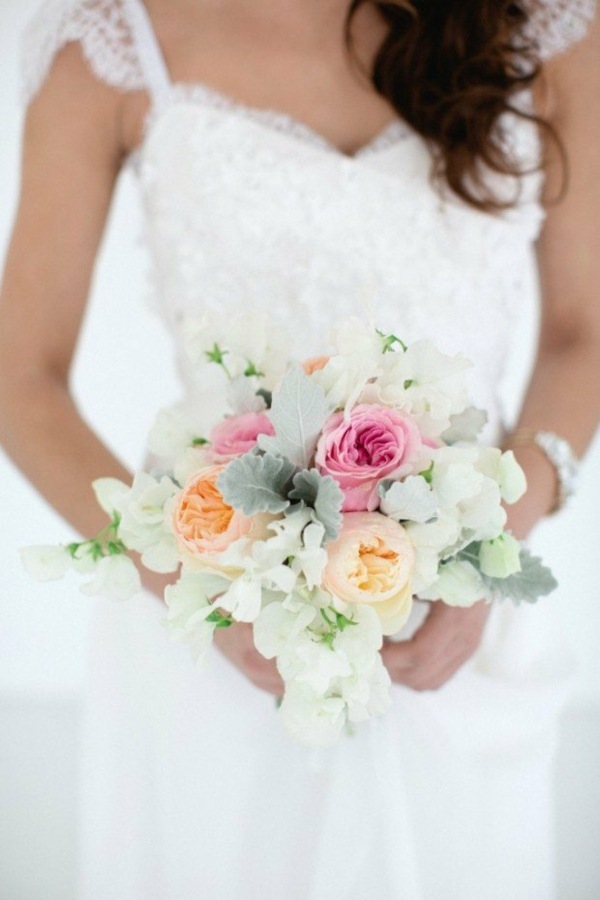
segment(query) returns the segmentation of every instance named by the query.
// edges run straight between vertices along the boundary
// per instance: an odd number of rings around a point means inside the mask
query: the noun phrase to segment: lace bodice
[[[245,310],[268,317],[292,332],[298,356],[324,352],[331,324],[350,314],[370,315],[378,325],[412,340],[429,336],[444,349],[469,355],[477,366],[472,390],[491,415],[490,436],[498,429],[500,416],[498,393],[515,318],[527,297],[533,297],[532,248],[544,214],[539,201],[541,174],[523,176],[518,203],[503,215],[489,215],[469,207],[452,195],[442,196],[430,183],[430,155],[421,138],[399,119],[351,157],[306,126],[282,112],[247,107],[205,85],[172,84],[141,0],[48,0],[32,24],[24,41],[25,96],[31,97],[42,82],[60,45],[79,40],[95,76],[123,90],[147,90],[153,98],[142,146],[131,161],[139,178],[145,207],[147,240],[153,261],[156,306],[173,333],[187,397],[207,399],[208,386],[195,384],[183,351],[182,327],[187,317],[212,309],[226,318]],[[565,2],[533,2],[529,25],[544,58],[561,51],[581,36],[594,12],[595,0]],[[519,158],[534,163],[539,152],[535,128],[516,116],[502,124],[506,138]],[[511,191],[511,186],[497,175],[494,185],[498,192]]]

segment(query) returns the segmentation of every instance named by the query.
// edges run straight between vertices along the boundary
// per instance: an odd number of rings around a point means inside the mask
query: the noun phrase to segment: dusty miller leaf
[[[558,583],[549,568],[542,561],[540,557],[534,556],[526,547],[521,547],[519,558],[522,570],[505,578],[494,578],[481,573],[479,559],[480,542],[474,542],[458,554],[459,558],[467,560],[477,568],[486,587],[501,599],[511,599],[517,606],[521,603],[536,603],[541,596],[546,596],[556,589]]]
[[[289,504],[287,496],[295,466],[287,460],[268,453],[261,456],[255,452],[250,452],[230,462],[219,477],[217,484],[226,503],[250,516],[260,512],[278,513],[283,511]]]
[[[323,475],[315,469],[306,469],[294,475],[293,482],[294,487],[288,495],[291,499],[303,502],[314,510],[316,518],[325,528],[325,541],[336,539],[342,523],[342,515],[341,510],[344,498],[344,494],[335,480],[330,475]]]
[[[283,376],[278,390],[274,392],[272,405],[269,415],[275,430],[275,436],[259,435],[258,444],[262,449],[284,457],[297,466],[307,468],[314,452],[317,439],[328,416],[328,412],[323,388],[307,376],[299,366],[294,366]]]

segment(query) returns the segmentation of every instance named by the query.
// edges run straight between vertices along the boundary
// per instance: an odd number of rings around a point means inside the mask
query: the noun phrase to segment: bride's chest
[[[192,243],[198,258],[206,251],[229,261],[234,253],[247,265],[249,257],[272,264],[273,253],[290,264],[323,255],[331,268],[337,262],[353,267],[404,267],[420,256],[439,263],[451,258],[458,267],[470,266],[483,254],[498,253],[500,245],[520,244],[535,237],[542,216],[537,198],[539,179],[533,176],[521,184],[520,203],[508,213],[496,216],[484,213],[450,197],[443,198],[431,177],[431,155],[420,137],[398,120],[353,156],[343,155],[311,130],[278,115],[240,115],[229,109],[199,104],[191,98],[181,98],[150,120],[138,167],[149,227],[167,244]],[[515,186],[498,182],[498,191],[513,191]]]

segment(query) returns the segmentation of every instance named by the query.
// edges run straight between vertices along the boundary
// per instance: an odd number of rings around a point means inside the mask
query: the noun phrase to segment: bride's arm
[[[69,389],[69,373],[87,298],[93,268],[122,159],[120,95],[92,77],[77,44],[70,44],[57,56],[51,74],[28,109],[24,128],[20,198],[8,252],[0,298],[0,438],[7,453],[50,504],[83,535],[95,534],[105,523],[105,516],[94,501],[90,481],[102,473],[125,479],[130,475],[91,430],[76,407]]]
[[[600,24],[598,15],[586,39],[545,66],[544,90],[539,92],[538,103],[541,114],[555,125],[564,143],[569,162],[569,183],[567,196],[558,204],[548,203],[546,221],[537,247],[543,303],[540,341],[535,364],[517,427],[554,432],[567,438],[577,454],[582,455],[596,430],[600,411],[600,201]],[[394,680],[420,690],[434,689],[444,684],[478,648],[490,608],[481,602],[470,609],[456,609],[437,602],[423,626],[411,641],[384,647],[383,656]],[[514,450],[525,472],[530,487],[523,499],[509,510],[508,527],[519,537],[524,537],[554,506],[557,487],[554,470],[538,447],[522,446]],[[546,172],[546,200],[558,196],[562,174],[556,151],[551,147]]]
[[[99,476],[111,476],[130,482],[131,474],[95,434],[77,408],[70,390],[69,377],[96,257],[123,157],[132,141],[132,116],[124,113],[136,101],[98,81],[89,70],[77,44],[70,44],[58,55],[46,83],[28,110],[24,131],[21,193],[0,294],[0,442],[19,468],[44,497],[83,536],[95,535],[107,522],[95,499],[90,483]],[[239,626],[218,642],[231,661],[259,687],[279,695],[283,688],[274,664],[258,655],[247,627]],[[160,598],[169,578],[141,569],[144,586]],[[98,378],[102,378],[102,366],[98,365]]]

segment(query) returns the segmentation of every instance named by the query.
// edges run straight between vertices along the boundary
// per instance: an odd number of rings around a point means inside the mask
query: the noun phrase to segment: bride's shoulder
[[[597,12],[597,0],[525,0],[524,6],[528,14],[527,35],[536,43],[541,60],[548,60],[562,53],[585,36]]]
[[[21,59],[22,93],[26,103],[35,96],[46,79],[57,56],[70,44],[77,44],[88,67],[97,80],[111,87],[126,91],[140,90],[145,87],[144,68],[134,38],[134,26],[135,4],[140,0],[45,0],[39,6],[21,37]]]

